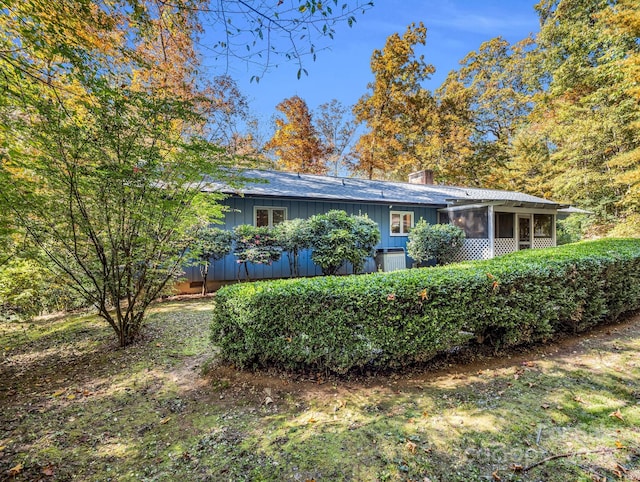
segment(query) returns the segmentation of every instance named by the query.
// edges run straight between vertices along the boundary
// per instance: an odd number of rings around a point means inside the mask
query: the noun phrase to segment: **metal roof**
[[[234,189],[228,186],[213,182],[208,185],[205,190],[248,196],[324,200],[330,201],[407,204],[414,205],[427,205],[441,207],[483,203],[556,209],[566,206],[545,199],[518,192],[438,185],[429,185],[339,177],[335,177],[264,170],[248,170],[242,172],[242,176],[255,181],[246,183],[241,189]]]

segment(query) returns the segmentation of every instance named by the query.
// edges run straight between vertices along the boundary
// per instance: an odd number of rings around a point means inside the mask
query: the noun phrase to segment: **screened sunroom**
[[[557,210],[549,207],[528,206],[523,203],[515,203],[496,202],[468,205],[455,205],[439,210],[439,222],[456,225],[465,231],[466,238],[459,260],[487,259],[524,249],[546,248],[556,246],[556,218]]]

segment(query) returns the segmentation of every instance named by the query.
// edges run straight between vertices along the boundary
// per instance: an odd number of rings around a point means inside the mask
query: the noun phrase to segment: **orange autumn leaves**
[[[491,287],[494,292],[498,290],[500,286],[500,284],[491,273],[487,273],[487,277],[491,283]],[[420,290],[417,294],[421,302],[427,301],[430,298],[428,290],[425,288]],[[386,296],[387,301],[394,301],[398,298],[396,293],[388,293]]]
[[[427,300],[429,298],[428,293],[426,288],[421,290],[418,294],[419,298],[423,301]],[[386,298],[388,301],[392,301],[396,300],[396,294],[394,293],[389,293]]]
[[[273,150],[278,159],[279,168],[288,171],[315,174],[326,174],[328,168],[324,162],[324,151],[318,134],[312,122],[312,117],[306,102],[298,96],[294,96],[279,103],[275,108],[285,116],[276,118],[276,131],[272,139],[267,142],[264,149]]]

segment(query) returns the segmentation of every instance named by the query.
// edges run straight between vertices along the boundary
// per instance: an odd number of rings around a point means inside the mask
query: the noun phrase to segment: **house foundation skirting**
[[[555,247],[555,243],[553,239],[551,238],[534,238],[533,243],[533,248],[536,249]]]
[[[489,239],[483,238],[472,239],[466,238],[464,242],[462,250],[456,258],[455,261],[461,261],[485,259],[491,258],[490,247],[490,243]]]
[[[517,247],[516,240],[512,238],[496,238],[494,244],[494,252],[495,256],[499,256],[507,254],[516,251]]]

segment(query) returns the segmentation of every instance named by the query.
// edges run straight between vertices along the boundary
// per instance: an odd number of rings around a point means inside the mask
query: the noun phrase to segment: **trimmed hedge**
[[[220,348],[223,359],[240,367],[275,367],[288,370],[327,370],[340,373],[363,367],[397,368],[428,360],[437,354],[475,340],[503,347],[549,339],[557,332],[577,332],[616,318],[623,312],[640,308],[640,239],[606,239],[541,250],[522,251],[491,260],[367,275],[266,281],[228,286],[217,291],[211,341]]]

